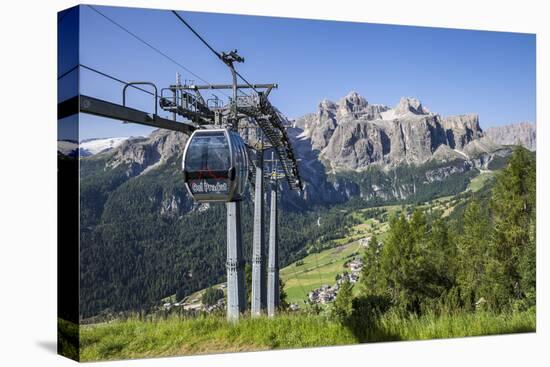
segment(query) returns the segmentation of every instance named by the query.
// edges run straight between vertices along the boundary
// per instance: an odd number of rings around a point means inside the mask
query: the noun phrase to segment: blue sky
[[[248,80],[255,82],[277,82],[280,88],[271,93],[271,101],[288,117],[297,117],[309,112],[315,112],[319,101],[325,98],[337,100],[354,89],[372,103],[395,105],[401,96],[417,97],[430,109],[443,115],[478,112],[482,127],[521,121],[535,121],[535,35],[523,34],[323,21],[199,13],[181,11],[181,15],[220,52],[236,48],[247,61],[237,67]],[[83,6],[81,12],[80,55],[82,63],[126,80],[146,80],[155,82],[160,87],[174,82],[176,72],[180,71],[183,79],[197,79],[112,24],[88,7]],[[230,83],[230,75],[226,67],[169,11],[108,7],[96,7],[109,16],[211,83]],[[126,125],[84,115],[81,120],[81,138],[147,134],[151,129],[130,124]],[[119,102],[121,98],[121,85],[83,70],[81,93]],[[129,99],[134,106],[151,111],[153,100],[139,92],[132,92]]]

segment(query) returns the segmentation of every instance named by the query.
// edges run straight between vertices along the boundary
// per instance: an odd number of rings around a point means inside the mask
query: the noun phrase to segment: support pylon
[[[242,250],[241,209],[241,202],[226,202],[227,216],[227,260],[226,264],[227,274],[227,320],[234,323],[238,320],[240,313],[244,312],[246,308],[246,301],[244,271],[244,264]]]
[[[251,316],[260,316],[266,304],[265,264],[264,205],[264,196],[263,153],[263,148],[261,142],[262,138],[260,136],[260,146],[257,152],[256,163],[254,209],[253,247],[252,265]]]
[[[279,289],[280,286],[279,281],[278,246],[278,230],[277,191],[277,180],[274,176],[271,181],[270,225],[269,238],[268,270],[267,293],[267,312],[269,317],[275,316],[277,308],[279,307],[280,296]],[[272,154],[272,162],[275,162],[274,157]],[[274,170],[273,175],[276,175],[276,170]]]

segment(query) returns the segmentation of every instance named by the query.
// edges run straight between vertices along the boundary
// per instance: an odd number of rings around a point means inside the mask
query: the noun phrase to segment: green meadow
[[[237,324],[228,323],[222,315],[212,315],[195,318],[187,318],[175,316],[148,321],[133,319],[123,320],[100,324],[82,326],[80,330],[81,361],[112,360],[130,358],[140,358],[230,352],[252,351],[356,344],[364,342],[373,342],[446,338],[530,332],[535,331],[535,312],[528,312],[505,314],[475,313],[437,316],[431,315],[401,317],[393,313],[383,315],[364,330],[356,330],[346,327],[324,315],[312,315],[286,313],[273,319],[263,317],[253,319],[245,315]]]

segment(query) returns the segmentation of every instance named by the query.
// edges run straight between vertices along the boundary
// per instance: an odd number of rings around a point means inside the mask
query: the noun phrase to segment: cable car
[[[248,156],[245,144],[239,134],[228,129],[209,129],[207,130],[195,130],[189,139],[185,148],[182,165],[184,181],[188,191],[196,202],[228,202],[242,200],[246,187],[248,175]]]

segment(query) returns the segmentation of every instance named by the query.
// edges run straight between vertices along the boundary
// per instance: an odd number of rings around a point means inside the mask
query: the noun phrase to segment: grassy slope
[[[307,293],[313,289],[317,288],[324,284],[331,285],[335,284],[335,276],[341,273],[345,270],[343,266],[346,261],[351,259],[353,254],[361,250],[361,247],[356,241],[349,244],[326,250],[319,253],[314,253],[307,256],[301,260],[303,264],[298,266],[294,263],[282,269],[280,275],[285,283],[285,290],[288,302],[297,303],[301,305],[303,300],[307,297]]]
[[[318,288],[324,284],[331,285],[335,284],[335,276],[349,269],[343,267],[345,262],[352,259],[354,254],[360,257],[363,253],[363,249],[358,240],[375,234],[379,240],[384,241],[389,226],[388,222],[382,223],[373,218],[363,219],[361,214],[373,209],[383,209],[391,216],[402,208],[399,204],[359,210],[349,214],[362,221],[350,229],[349,237],[332,240],[338,247],[310,254],[298,262],[294,262],[281,270],[280,275],[285,283],[288,303],[296,303],[301,306],[311,290]],[[442,209],[446,216],[453,208],[449,203],[455,196],[447,196],[435,199],[428,203],[417,207],[421,208]],[[295,265],[303,261],[303,265]]]
[[[318,316],[292,315],[282,315],[274,319],[261,318],[255,319],[245,318],[235,325],[228,323],[224,317],[211,315],[194,319],[183,319],[176,316],[152,321],[129,320],[81,327],[81,361],[93,361],[107,359],[117,359],[199,354],[223,352],[253,351],[280,348],[294,348],[358,343],[357,338],[347,329],[334,322]]]
[[[467,190],[469,190],[473,192],[476,192],[480,190],[489,180],[493,179],[495,175],[495,171],[484,171],[477,176],[475,177],[471,180]]]
[[[393,314],[385,315],[367,331],[360,331],[361,337],[347,328],[322,316],[315,316],[300,314],[281,315],[275,319],[261,318],[256,319],[244,318],[236,325],[228,324],[222,316],[210,316],[193,319],[181,319],[176,316],[152,321],[129,320],[81,327],[81,361],[89,361],[181,355],[296,348],[351,344],[366,342],[427,339],[502,334],[535,331],[535,312],[526,312],[506,315],[496,315],[485,313],[466,314],[447,316],[429,316],[401,318]]]

